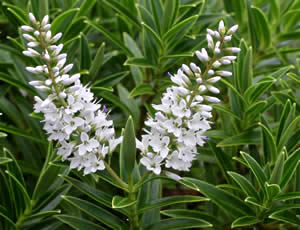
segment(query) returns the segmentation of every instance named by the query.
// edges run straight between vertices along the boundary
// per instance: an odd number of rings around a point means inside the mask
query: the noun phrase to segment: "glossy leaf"
[[[260,222],[261,222],[261,220],[254,216],[245,216],[241,217],[237,219],[232,223],[231,228],[241,227],[250,226],[254,225]]]
[[[191,178],[183,178],[182,183],[183,183],[187,186],[193,189],[197,188],[197,192],[198,191],[202,193],[213,202],[221,209],[226,212],[226,210],[231,210],[230,215],[234,217],[237,217],[250,214],[254,212],[241,200],[237,197],[229,193],[210,184],[203,181]]]
[[[79,230],[83,230],[87,229],[92,230],[105,230],[106,228],[99,226],[101,225],[96,225],[96,224],[87,220],[73,216],[65,215],[58,215],[54,217],[66,224],[75,229]]]
[[[212,227],[212,225],[208,222],[203,220],[199,220],[187,218],[172,218],[168,219],[162,220],[159,222],[154,224],[149,226],[150,227],[145,228],[145,230],[157,230],[182,229],[199,228],[203,228]]]
[[[132,118],[133,117],[129,117],[126,124],[123,137],[123,140],[121,144],[120,157],[120,161],[121,173],[122,171],[123,166],[128,176],[131,175],[135,165],[136,155],[136,144],[135,131],[134,124]]]
[[[133,201],[126,197],[114,196],[112,200],[112,208],[117,209],[129,207],[133,205],[138,201],[134,200],[136,201]]]
[[[259,165],[255,159],[248,154],[243,152],[241,152],[241,154],[244,160],[247,162],[248,166],[254,175],[257,181],[260,186],[260,187],[265,193],[265,189],[264,185],[267,180],[267,179],[266,175],[265,175],[263,170],[260,165]]]
[[[90,216],[94,218],[108,226],[113,228],[114,229],[122,229],[122,227],[125,223],[122,222],[118,217],[114,215],[110,212],[94,204],[84,200],[69,196],[64,196],[63,199],[75,207],[81,210]]]
[[[141,84],[134,88],[130,93],[129,97],[131,97],[131,98],[143,95],[154,95],[155,93],[153,89],[149,84],[143,84],[145,83]]]
[[[192,196],[186,195],[184,196],[174,196],[166,197],[156,200],[151,201],[150,204],[147,204],[140,209],[139,208],[138,213],[142,213],[148,210],[156,208],[159,208],[171,205],[173,204],[184,203],[198,202],[209,201],[210,199],[204,197],[196,196]]]

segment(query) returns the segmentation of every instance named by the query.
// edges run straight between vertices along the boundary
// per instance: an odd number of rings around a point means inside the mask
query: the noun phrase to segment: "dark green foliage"
[[[299,24],[300,0],[234,0],[121,0],[2,0],[0,6],[0,119],[0,230],[18,230],[117,229],[131,229],[128,221],[135,210],[138,217],[140,229],[231,229],[297,229],[300,225],[300,150],[300,111],[299,98],[300,76],[299,40],[300,36]],[[113,120],[119,137],[124,127],[124,143],[109,159],[110,166],[126,184],[122,184],[105,170],[85,177],[81,172],[70,171],[68,162],[61,162],[56,153],[55,143],[49,143],[40,123],[42,116],[32,113],[33,96],[46,96],[28,85],[28,81],[40,77],[26,72],[25,66],[37,65],[38,61],[21,55],[25,42],[21,35],[20,25],[29,24],[28,12],[33,12],[39,20],[46,14],[50,15],[53,33],[63,32],[64,52],[68,53],[68,63],[74,63],[75,69],[81,72],[83,82],[90,85],[93,91],[111,110],[109,118]],[[167,73],[176,71],[182,63],[196,62],[194,51],[207,46],[205,39],[206,28],[215,28],[221,18],[229,25],[239,24],[239,30],[233,39],[234,46],[242,48],[237,60],[232,67],[233,76],[221,80],[217,85],[221,92],[222,103],[214,106],[215,128],[204,134],[212,139],[204,147],[197,150],[201,153],[191,169],[179,182],[164,176],[149,175],[143,166],[138,164],[140,156],[135,147],[135,136],[140,139],[147,114],[153,115],[152,104],[159,103],[162,94],[171,84]]]

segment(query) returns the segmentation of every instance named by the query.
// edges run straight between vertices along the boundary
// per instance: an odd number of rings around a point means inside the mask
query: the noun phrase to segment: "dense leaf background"
[[[0,4],[0,116],[0,229],[50,229],[127,229],[132,205],[136,205],[141,227],[145,229],[183,229],[187,228],[222,229],[238,228],[243,229],[297,229],[300,225],[300,115],[299,95],[300,77],[300,0],[238,0],[82,0],[2,0]],[[68,53],[69,60],[82,75],[82,81],[91,86],[93,91],[111,110],[110,116],[120,134],[130,116],[125,132],[134,133],[139,138],[143,131],[143,124],[148,115],[153,113],[152,103],[159,103],[161,95],[171,84],[167,72],[175,72],[182,63],[196,62],[193,52],[207,46],[205,38],[207,28],[215,28],[222,18],[228,26],[239,24],[239,30],[233,41],[234,45],[242,48],[237,60],[232,66],[233,76],[222,80],[218,85],[221,91],[222,103],[214,106],[214,128],[206,134],[210,139],[205,147],[197,149],[200,153],[190,172],[181,174],[182,180],[176,181],[164,176],[149,178],[145,184],[140,184],[136,203],[130,201],[106,171],[84,177],[81,172],[70,171],[66,162],[61,162],[55,151],[55,143],[48,142],[46,135],[41,128],[42,115],[32,113],[33,95],[45,96],[27,84],[36,76],[25,71],[25,66],[35,65],[35,60],[21,55],[25,44],[19,26],[29,23],[28,12],[33,12],[40,20],[46,13],[50,15],[53,33],[63,32],[64,51]],[[134,162],[134,156],[127,162],[128,150],[125,144],[110,157],[111,166],[126,180],[128,172],[133,170],[135,182],[146,170]],[[132,138],[126,138],[128,142],[133,143]]]

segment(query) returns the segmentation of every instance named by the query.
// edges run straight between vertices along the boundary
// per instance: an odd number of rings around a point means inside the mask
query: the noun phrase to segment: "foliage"
[[[133,219],[137,216],[141,229],[182,229],[193,228],[216,229],[242,228],[259,229],[297,229],[300,225],[300,166],[299,92],[300,78],[299,40],[300,36],[299,21],[300,0],[211,1],[199,0],[45,0],[2,0],[0,7],[0,88],[1,131],[0,172],[0,229],[99,229],[129,229],[128,218]],[[53,32],[63,32],[62,41],[75,70],[81,72],[83,82],[90,85],[95,95],[112,110],[110,114],[119,135],[123,130],[125,142],[109,159],[110,167],[125,184],[119,181],[107,171],[85,176],[80,172],[72,170],[56,155],[55,144],[48,142],[40,122],[43,118],[38,114],[32,113],[33,96],[46,96],[27,84],[36,77],[25,71],[25,66],[37,64],[35,60],[21,55],[26,43],[21,34],[20,26],[29,22],[28,12],[33,12],[41,20],[44,15],[50,14]],[[147,173],[145,168],[137,163],[139,158],[134,145],[134,135],[141,136],[148,114],[153,115],[154,111],[151,105],[159,102],[162,94],[171,84],[167,72],[174,72],[181,64],[192,61],[194,52],[207,45],[205,40],[206,28],[215,28],[221,18],[229,25],[239,24],[240,29],[232,42],[242,50],[232,68],[233,76],[216,83],[221,91],[222,104],[214,105],[214,128],[206,133],[210,139],[204,147],[198,148],[199,155],[190,172],[181,175],[179,181],[166,176],[154,176]]]

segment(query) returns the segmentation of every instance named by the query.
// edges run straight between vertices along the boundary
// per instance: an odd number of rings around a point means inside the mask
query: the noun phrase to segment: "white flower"
[[[88,134],[84,132],[82,132],[80,136],[80,141],[81,139],[82,144],[78,145],[78,154],[81,156],[85,154],[86,152],[90,152],[91,151],[95,148],[99,146],[99,142],[96,139],[92,138],[90,139]]]
[[[153,153],[149,152],[147,155],[147,156],[142,157],[140,161],[147,169],[147,170],[152,171],[157,175],[161,173],[161,163],[163,160],[164,159],[160,156],[154,155]]]
[[[104,159],[107,154],[112,152],[122,140],[122,136],[116,139],[112,121],[107,119],[107,113],[99,109],[102,107],[96,101],[89,87],[82,85],[80,81],[80,73],[71,75],[67,74],[72,68],[74,64],[67,64],[67,53],[60,54],[64,46],[63,44],[55,44],[62,36],[62,32],[52,36],[50,29],[52,24],[48,24],[49,17],[45,16],[41,23],[37,22],[34,16],[30,13],[29,17],[33,26],[22,26],[22,30],[31,34],[23,34],[24,38],[28,41],[27,45],[28,49],[22,53],[27,56],[38,57],[43,64],[35,67],[26,67],[27,71],[34,74],[42,74],[48,76],[48,79],[42,81],[37,79],[29,83],[37,89],[47,92],[48,96],[44,99],[35,96],[34,111],[44,113],[43,128],[48,134],[48,140],[53,140],[58,141],[58,149],[57,154],[62,156],[62,160],[67,160],[71,162],[70,167],[75,168],[79,170],[84,169],[84,175],[105,169]]]
[[[208,120],[212,117],[212,106],[203,103],[221,103],[219,98],[205,95],[208,91],[217,94],[221,91],[212,84],[219,81],[221,77],[232,76],[231,72],[218,69],[224,64],[228,65],[237,58],[234,56],[221,56],[223,50],[234,52],[238,52],[240,48],[222,48],[223,42],[231,40],[231,34],[237,27],[226,33],[226,29],[222,20],[219,24],[218,31],[207,29],[207,37],[209,52],[213,54],[210,56],[205,48],[195,52],[196,56],[207,68],[203,71],[194,63],[189,64],[190,68],[184,64],[178,69],[177,73],[173,75],[169,73],[171,80],[176,86],[169,87],[163,95],[161,99],[161,104],[152,105],[156,111],[154,118],[150,117],[145,122],[147,134],[143,135],[141,141],[137,140],[137,148],[141,150],[142,157],[140,161],[148,170],[152,171],[156,174],[160,174],[162,165],[166,167],[181,171],[188,171],[196,157],[197,151],[197,146],[203,146],[207,140],[205,132],[211,128],[211,121]]]
[[[67,135],[69,135],[79,127],[83,125],[84,125],[84,120],[82,118],[78,117],[73,117],[68,114],[65,114],[63,119],[66,124],[65,128],[64,126],[64,131],[65,131]]]

